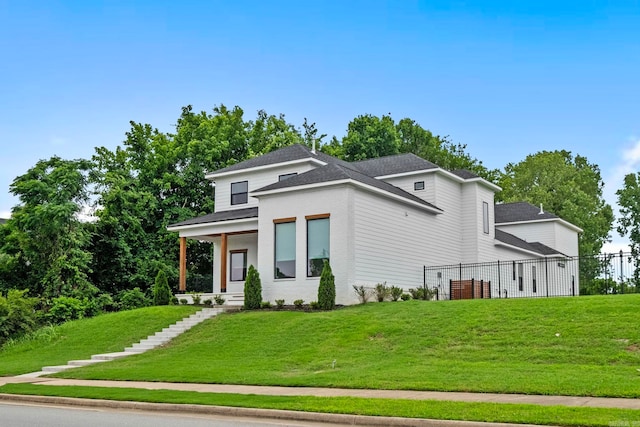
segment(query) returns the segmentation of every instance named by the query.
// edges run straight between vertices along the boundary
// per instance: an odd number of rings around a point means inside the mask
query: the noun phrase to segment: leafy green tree
[[[335,288],[335,278],[332,272],[329,262],[325,260],[319,283],[318,294],[318,305],[320,310],[331,310],[335,308],[336,291]]]
[[[25,174],[16,178],[10,186],[11,193],[19,197],[21,205],[15,206],[9,224],[11,235],[7,238],[15,243],[14,249],[18,248],[20,252],[13,254],[14,261],[22,264],[22,270],[28,270],[27,284],[36,294],[48,297],[67,296],[84,296],[94,294],[96,290],[88,278],[92,256],[88,249],[90,237],[87,226],[77,218],[88,201],[87,182],[87,174],[91,166],[88,160],[64,160],[53,156],[50,160],[41,160]]]
[[[21,290],[14,289],[9,290],[6,297],[0,294],[0,348],[6,340],[18,337],[34,330],[37,325],[37,314],[34,308],[38,302],[38,298],[27,297],[28,290]]]
[[[356,117],[348,124],[347,134],[342,140],[344,159],[348,161],[355,161],[398,154],[401,142],[393,120],[390,116],[384,115],[381,118],[367,114]]]
[[[250,265],[248,269],[244,287],[244,307],[251,310],[260,308],[262,303],[262,293],[261,280],[258,272],[253,265]]]
[[[640,173],[626,175],[623,182],[623,187],[616,191],[620,215],[618,219],[617,231],[622,237],[627,236],[629,240],[632,256],[635,261],[635,265],[638,266],[640,257]],[[636,287],[640,286],[640,272],[638,268],[634,268],[634,281]]]
[[[585,157],[579,155],[573,156],[568,150],[544,151],[528,156],[521,163],[507,165],[499,183],[503,190],[497,194],[497,199],[505,202],[526,201],[537,206],[542,203],[544,209],[583,229],[578,241],[579,256],[587,256],[599,253],[603,245],[609,238],[614,218],[612,208],[603,198],[603,183],[598,166],[589,162]],[[589,281],[596,277],[601,267],[596,259],[591,260],[585,259],[580,263],[581,275],[581,290],[590,287]]]
[[[170,288],[168,282],[166,274],[163,269],[160,269],[156,277],[153,290],[153,295],[154,305],[168,305],[172,297],[172,293]]]

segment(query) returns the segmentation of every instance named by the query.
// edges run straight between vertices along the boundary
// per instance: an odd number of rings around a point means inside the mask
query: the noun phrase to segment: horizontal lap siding
[[[298,164],[281,167],[277,167],[256,171],[249,171],[226,177],[217,178],[215,181],[215,211],[218,212],[233,209],[239,209],[258,206],[258,200],[250,196],[251,192],[258,189],[277,182],[280,175],[296,172],[300,174],[314,168],[308,164]],[[249,195],[247,204],[232,205],[230,200],[231,194],[231,183],[248,180],[248,187]]]
[[[552,248],[556,248],[556,239],[554,226],[554,222],[543,222],[539,223],[531,223],[507,225],[499,225],[498,228],[506,232],[514,235],[528,242],[540,242]]]
[[[422,267],[428,258],[442,262],[447,258],[443,250],[442,234],[437,232],[437,216],[358,189],[354,194],[354,237],[355,259],[355,281],[357,285],[371,286],[386,281],[388,285],[397,285],[405,288],[421,286],[422,278]]]

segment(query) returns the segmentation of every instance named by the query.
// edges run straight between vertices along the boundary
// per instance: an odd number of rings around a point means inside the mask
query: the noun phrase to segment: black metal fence
[[[585,257],[553,257],[467,264],[456,264],[424,267],[424,288],[434,291],[437,299],[504,298],[529,297],[573,296],[591,294],[635,293],[640,289],[639,272],[636,267],[637,263],[631,253],[620,252],[616,254],[601,254]]]

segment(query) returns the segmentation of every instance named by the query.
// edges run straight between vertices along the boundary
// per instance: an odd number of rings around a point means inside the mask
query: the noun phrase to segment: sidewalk
[[[80,386],[135,388],[154,390],[158,389],[202,392],[289,396],[309,396],[332,397],[340,396],[370,398],[454,401],[543,405],[555,405],[575,407],[587,407],[633,409],[640,409],[640,399],[586,397],[480,393],[393,390],[377,390],[299,387],[255,386],[188,383],[147,382],[127,381],[80,380],[48,378],[0,377],[0,386],[9,383],[29,383],[56,386],[63,386],[67,385]]]

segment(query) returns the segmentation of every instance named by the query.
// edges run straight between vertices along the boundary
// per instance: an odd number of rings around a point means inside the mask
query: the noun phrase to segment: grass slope
[[[640,397],[640,309],[640,294],[601,297],[556,298],[428,302],[416,301],[362,305],[331,312],[247,312],[222,316],[197,326],[162,349],[121,360],[60,373],[59,377],[161,381],[396,389],[635,397]]]
[[[66,364],[69,360],[88,359],[92,354],[122,351],[128,346],[197,311],[193,306],[165,306],[163,307],[151,307],[101,315],[96,317],[68,322],[59,326],[45,329],[13,344],[0,349],[0,376],[17,375],[40,370],[44,366]]]

